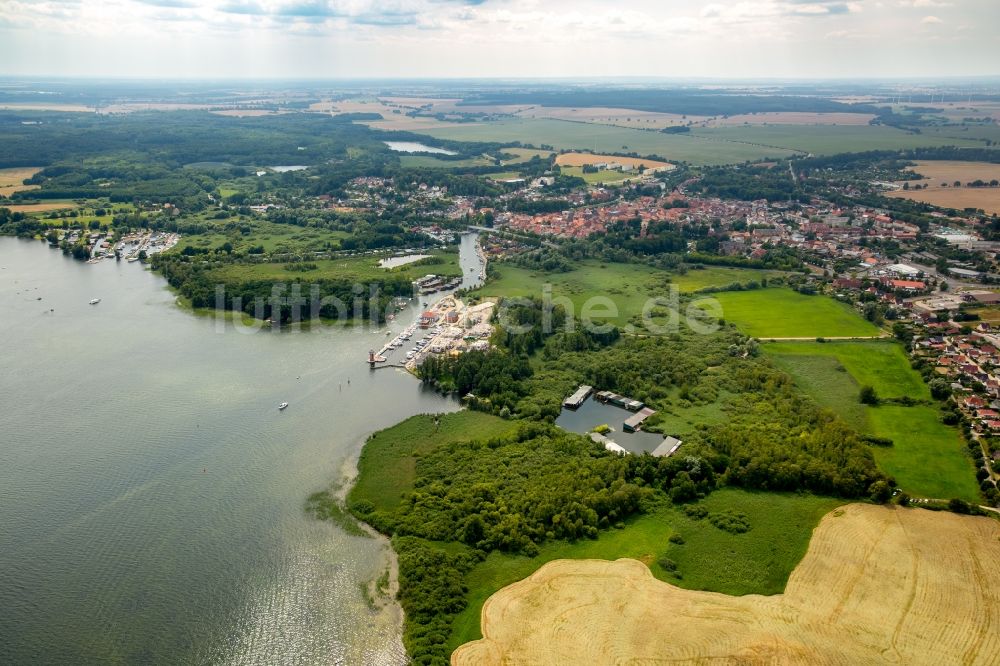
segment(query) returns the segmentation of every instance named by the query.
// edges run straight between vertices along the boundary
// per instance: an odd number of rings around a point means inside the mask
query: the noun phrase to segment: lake
[[[289,166],[271,166],[267,168],[278,173],[282,173],[300,171],[310,168],[306,165],[291,165]]]
[[[385,141],[384,143],[392,150],[397,152],[412,153],[426,153],[450,155],[456,155],[457,153],[443,149],[425,145],[417,142],[395,141]]]
[[[385,341],[385,330],[322,327],[309,332],[218,331],[216,319],[179,309],[164,280],[137,263],[107,261],[92,265],[74,261],[36,241],[0,237],[0,334],[5,345],[0,380],[0,635],[0,663],[313,664],[404,664],[398,616],[371,611],[360,588],[386,568],[382,541],[348,535],[332,524],[314,520],[303,510],[307,496],[338,481],[356,457],[367,434],[415,414],[456,410],[456,402],[426,390],[413,377],[393,369],[369,371],[365,355]],[[402,316],[390,326],[401,331],[409,317]],[[463,238],[463,266],[470,245]]]

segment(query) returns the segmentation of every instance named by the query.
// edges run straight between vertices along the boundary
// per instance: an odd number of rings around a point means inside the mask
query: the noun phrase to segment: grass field
[[[562,175],[577,177],[581,178],[589,184],[609,184],[620,183],[629,179],[635,179],[639,177],[639,173],[625,173],[615,170],[602,170],[597,172],[585,173],[582,167],[574,167],[566,166],[561,168]]]
[[[615,316],[593,318],[622,325],[626,323],[632,315],[640,313],[650,297],[669,297],[669,282],[677,285],[683,293],[713,286],[722,286],[735,282],[757,281],[775,272],[729,268],[711,268],[689,271],[683,275],[675,275],[640,264],[602,263],[586,260],[577,269],[564,273],[542,274],[536,271],[506,264],[494,266],[499,276],[474,293],[479,296],[530,297],[542,297],[544,284],[551,285],[552,298],[570,298],[578,316],[587,301],[596,297],[608,297],[618,311]]]
[[[543,159],[547,159],[551,157],[553,153],[549,151],[544,151],[532,149],[516,148],[505,148],[502,152],[508,154],[512,154],[514,158],[503,162],[504,166],[512,165],[527,162],[537,156]]]
[[[849,306],[823,296],[805,296],[789,289],[770,288],[750,291],[732,292],[721,292],[713,295],[722,306],[725,320],[734,324],[748,335],[760,338],[870,337],[880,335],[879,329],[864,319]]]
[[[389,274],[415,279],[431,273],[447,276],[461,276],[462,272],[457,254],[434,251],[433,255],[441,255],[445,259],[444,263],[431,266],[415,264],[409,264],[393,269],[378,267],[379,257],[351,257],[313,261],[317,268],[309,271],[288,270],[285,263],[227,264],[211,271],[212,276],[223,281],[235,281],[242,282],[255,280],[280,281],[311,280],[329,279],[355,281],[361,283],[375,281]]]
[[[692,130],[692,136],[723,141],[735,141],[767,146],[772,146],[816,154],[831,154],[860,151],[953,145],[972,147],[982,147],[982,142],[919,134],[911,134],[891,127],[862,125],[856,126],[751,125],[735,127],[721,127]]]
[[[449,645],[451,649],[480,637],[480,614],[483,603],[496,591],[530,575],[547,562],[560,559],[614,559],[629,557],[643,562],[656,578],[669,581],[686,588],[736,594],[776,594],[784,589],[789,575],[805,554],[812,532],[824,514],[841,504],[840,500],[804,495],[753,493],[727,488],[715,492],[701,503],[712,512],[740,512],[746,515],[752,527],[745,534],[734,534],[718,529],[705,519],[693,521],[680,508],[666,507],[629,521],[623,529],[605,531],[595,540],[583,540],[576,543],[558,542],[543,546],[538,556],[531,558],[493,552],[466,576],[468,607],[456,617]],[[656,561],[665,554],[676,562],[681,578],[663,569]],[[672,544],[668,540],[672,534],[678,534],[685,540],[683,545]]]
[[[448,160],[442,159],[429,155],[404,155],[400,157],[400,165],[407,168],[462,168],[488,166],[492,166],[494,162],[482,156],[472,158],[457,160]]]
[[[358,481],[349,494],[349,502],[369,501],[378,511],[394,510],[403,494],[412,490],[417,457],[435,447],[476,438],[486,439],[506,434],[516,427],[515,423],[476,411],[461,411],[436,417],[428,415],[416,416],[372,436],[365,445],[358,464]]]
[[[505,181],[517,179],[521,178],[520,172],[514,171],[505,171],[507,172],[492,173],[487,176],[489,179],[497,181]]]
[[[931,401],[929,390],[918,373],[912,369],[901,347],[894,342],[871,342],[789,343],[764,344],[763,350],[780,367],[793,376],[802,388],[822,405],[838,413],[859,431],[893,440],[893,447],[873,447],[877,463],[884,472],[894,477],[902,489],[915,496],[945,499],[956,497],[972,502],[980,500],[973,467],[958,431],[941,423],[938,408],[930,403],[907,407],[894,405],[867,407],[860,404],[857,392],[862,385],[872,385],[881,399],[908,396],[919,401]]]
[[[295,253],[316,251],[326,248],[339,248],[339,241],[349,236],[348,232],[315,228],[307,228],[273,223],[263,220],[254,220],[254,234],[246,236],[239,234],[227,234],[220,231],[194,235],[183,235],[174,252],[180,252],[186,247],[213,250],[228,242],[238,250],[261,245],[267,253],[282,252]],[[214,220],[205,220],[206,224],[212,225]],[[216,225],[217,229],[223,225]]]
[[[710,663],[785,664],[862,664],[893,663],[933,666],[950,663],[986,666],[995,662],[999,646],[993,622],[1000,613],[1000,588],[994,584],[988,563],[1000,561],[1000,529],[996,520],[920,510],[853,504],[832,511],[822,519],[782,595],[736,597],[685,590],[656,580],[639,560],[563,560],[550,563],[524,581],[510,586],[489,599],[482,611],[483,632],[488,638],[462,647],[453,654],[452,664],[482,666],[519,663]]]
[[[468,123],[446,127],[430,128],[419,132],[433,137],[464,141],[493,141],[508,142],[519,141],[535,145],[551,145],[558,149],[585,150],[596,152],[635,152],[641,155],[655,155],[671,162],[682,161],[697,165],[727,164],[770,157],[779,158],[790,156],[793,152],[780,148],[772,148],[716,139],[717,137],[700,138],[693,135],[680,135],[595,124],[545,119],[511,119],[481,123]]]

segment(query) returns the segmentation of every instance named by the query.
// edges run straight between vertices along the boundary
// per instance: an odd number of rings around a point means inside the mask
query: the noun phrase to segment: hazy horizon
[[[22,77],[76,77],[146,79],[368,80],[377,79],[580,79],[757,80],[930,79],[998,76],[1000,5],[989,0],[771,0],[665,3],[639,0],[614,9],[594,0],[543,3],[538,0],[341,0],[115,0],[99,2],[68,0],[0,0],[0,75]]]

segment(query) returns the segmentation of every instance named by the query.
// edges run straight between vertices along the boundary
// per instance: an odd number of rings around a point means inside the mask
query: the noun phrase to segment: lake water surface
[[[384,546],[376,540],[352,536],[304,513],[306,496],[329,486],[356,455],[366,435],[414,414],[455,410],[457,403],[425,390],[411,377],[391,368],[371,373],[364,362],[367,351],[385,341],[385,331],[340,328],[298,332],[217,332],[215,317],[198,317],[177,307],[163,279],[138,265],[108,261],[93,265],[73,261],[37,242],[0,237],[0,333],[4,346],[0,363],[0,571],[0,663],[303,664],[394,664],[406,661],[395,618],[369,610],[360,586],[384,570]],[[475,240],[463,238],[463,266],[473,265],[466,255]],[[409,322],[401,316],[392,328],[401,329]]]
[[[425,145],[417,142],[397,141],[386,141],[385,144],[392,150],[397,152],[414,153],[425,153],[451,155],[456,155],[457,153],[443,149]]]

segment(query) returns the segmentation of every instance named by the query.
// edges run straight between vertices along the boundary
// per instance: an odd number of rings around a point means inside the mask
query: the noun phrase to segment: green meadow
[[[482,156],[457,160],[442,159],[431,155],[404,155],[399,158],[401,166],[407,168],[462,168],[488,166],[492,166],[494,161]]]
[[[442,263],[432,265],[410,264],[392,269],[379,267],[380,256],[347,257],[306,262],[316,267],[311,270],[295,270],[296,266],[279,263],[241,264],[225,264],[211,271],[212,276],[222,281],[234,281],[243,282],[257,280],[275,281],[318,280],[344,280],[365,283],[375,281],[388,275],[400,276],[415,279],[431,273],[456,277],[462,275],[458,254],[434,251],[429,254],[442,257]]]
[[[724,319],[749,335],[760,338],[872,337],[878,336],[881,330],[864,319],[850,306],[823,296],[806,296],[787,288],[769,288],[760,290],[721,292],[712,295],[722,307]]]
[[[682,275],[670,273],[641,264],[607,263],[584,261],[574,270],[562,273],[546,273],[509,264],[498,264],[492,269],[497,276],[473,294],[480,297],[542,297],[544,285],[550,285],[552,298],[568,298],[577,316],[581,314],[584,304],[596,297],[608,298],[618,312],[612,316],[598,316],[598,307],[593,310],[593,319],[625,325],[633,315],[641,313],[648,300],[654,297],[668,297],[673,284],[684,294],[710,287],[720,287],[736,282],[745,283],[776,275],[775,272],[744,269],[714,267],[697,270],[693,269]],[[601,305],[599,313],[607,312]]]
[[[504,166],[523,163],[530,161],[536,156],[542,159],[549,159],[553,153],[549,151],[544,151],[532,149],[518,148],[503,148],[502,153],[513,155],[513,159],[505,160],[503,163]]]
[[[915,496],[945,499],[956,497],[975,503],[980,499],[973,468],[958,430],[941,423],[939,407],[931,402],[929,390],[918,373],[912,369],[901,346],[889,341],[816,343],[804,342],[769,343],[763,346],[765,353],[781,368],[793,376],[800,387],[822,405],[836,412],[861,432],[893,440],[892,447],[873,447],[876,461],[884,472],[894,477],[903,490]],[[861,405],[857,395],[862,385],[871,385],[882,400],[909,396],[920,403],[913,406],[886,404],[875,407]]]
[[[377,511],[392,511],[397,507],[404,494],[412,491],[417,458],[437,446],[475,439],[487,439],[506,434],[516,427],[516,423],[476,411],[462,411],[439,416],[423,415],[410,418],[390,428],[374,434],[366,443],[358,462],[358,478],[348,497],[350,504],[365,501],[371,502]]]
[[[629,179],[637,178],[639,174],[635,173],[623,173],[622,171],[610,170],[606,170],[584,174],[583,167],[571,167],[565,166],[560,168],[563,175],[577,177],[581,178],[589,184],[608,184],[619,183]]]

